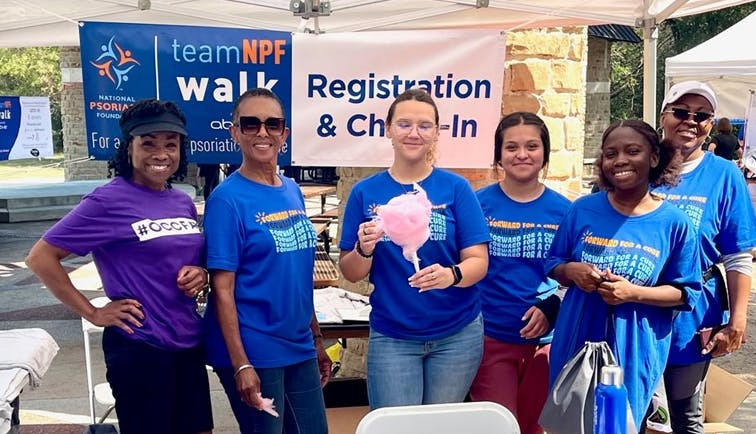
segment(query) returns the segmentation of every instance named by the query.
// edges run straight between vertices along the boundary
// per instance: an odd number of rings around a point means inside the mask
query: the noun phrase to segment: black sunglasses
[[[670,108],[664,112],[670,113],[677,119],[682,121],[686,121],[692,116],[694,121],[697,123],[703,122],[713,118],[714,114],[706,112],[690,112],[686,109],[682,108]]]
[[[242,134],[249,135],[254,135],[258,134],[262,125],[264,125],[267,133],[271,135],[275,135],[277,136],[282,135],[286,127],[286,123],[285,118],[276,118],[274,117],[268,118],[263,121],[257,117],[251,116],[241,116],[238,122],[233,125],[240,127]]]

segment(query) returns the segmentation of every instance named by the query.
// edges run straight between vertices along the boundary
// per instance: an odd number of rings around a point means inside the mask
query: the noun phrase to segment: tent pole
[[[657,112],[656,108],[657,74],[657,54],[658,28],[653,18],[643,19],[643,37],[644,41],[643,62],[643,118],[645,122],[655,127]]]

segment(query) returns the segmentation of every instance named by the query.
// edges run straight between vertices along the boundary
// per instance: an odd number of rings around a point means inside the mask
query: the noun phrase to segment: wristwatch
[[[459,266],[455,264],[456,265],[449,266],[453,273],[454,279],[452,286],[455,286],[460,283],[463,278],[461,270]]]

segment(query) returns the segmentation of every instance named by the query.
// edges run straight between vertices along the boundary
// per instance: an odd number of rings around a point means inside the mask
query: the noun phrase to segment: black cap
[[[174,132],[186,136],[187,134],[184,121],[175,114],[170,112],[165,112],[158,115],[141,118],[130,119],[126,124],[122,126],[122,130],[131,136],[140,136],[161,131]]]

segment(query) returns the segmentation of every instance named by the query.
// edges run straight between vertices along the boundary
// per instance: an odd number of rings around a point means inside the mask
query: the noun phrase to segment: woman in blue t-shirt
[[[354,281],[369,277],[375,288],[371,295],[370,335],[367,359],[368,394],[371,408],[403,405],[460,402],[464,399],[480,362],[483,336],[478,290],[475,285],[485,274],[488,261],[486,244],[489,240],[488,230],[478,202],[468,182],[459,175],[434,167],[439,115],[433,99],[423,90],[411,89],[399,95],[391,105],[385,121],[386,133],[394,149],[394,160],[390,168],[360,181],[353,188],[347,201],[339,246],[341,250],[340,267],[346,279]],[[412,264],[404,258],[401,247],[391,241],[374,221],[376,209],[394,197],[413,191],[413,184],[419,184],[432,204],[430,223],[430,237],[418,251],[421,269],[416,273]]]
[[[553,241],[546,266],[548,274],[568,288],[557,319],[550,355],[550,376],[552,385],[565,364],[587,342],[607,341],[624,373],[624,380],[635,426],[640,428],[655,389],[661,380],[669,351],[674,310],[691,310],[701,292],[700,275],[695,229],[683,212],[650,192],[648,187],[675,184],[679,171],[679,153],[669,145],[660,144],[658,135],[651,126],[641,121],[630,120],[612,124],[603,134],[601,150],[597,163],[602,191],[582,197],[574,202],[561,223]],[[582,432],[580,422],[565,420],[565,426],[575,423],[567,432]]]
[[[743,175],[732,162],[702,150],[702,146],[712,127],[717,101],[713,90],[706,84],[695,81],[685,81],[671,87],[662,104],[661,122],[665,139],[670,140],[681,152],[684,159],[681,178],[677,186],[660,188],[657,192],[686,212],[697,230],[704,290],[692,312],[682,312],[675,319],[670,356],[665,375],[665,382],[673,432],[699,434],[704,432],[702,402],[703,384],[711,358],[730,353],[740,348],[745,329],[752,270],[751,250],[756,244],[756,223],[753,217],[754,213]],[[708,328],[719,328],[703,346],[699,331]],[[718,277],[713,265],[722,261],[727,274],[723,279]],[[724,280],[728,283],[725,291]]]
[[[212,274],[213,292],[209,301],[204,322],[209,363],[214,368],[227,395],[242,434],[252,433],[273,434],[322,434],[328,432],[322,390],[330,375],[331,363],[323,347],[323,338],[314,314],[313,293],[313,271],[317,236],[306,214],[304,200],[299,186],[291,179],[280,175],[277,169],[277,157],[289,134],[282,103],[274,93],[265,88],[249,89],[237,99],[232,113],[233,125],[229,131],[242,152],[242,165],[214,190],[207,203],[204,226],[207,243],[207,265]],[[262,398],[272,398],[280,417],[260,411],[266,407]]]
[[[481,293],[485,333],[483,359],[470,391],[471,398],[476,401],[491,401],[505,405],[517,418],[523,434],[543,434],[538,421],[548,390],[548,355],[552,336],[550,332],[561,300],[556,296],[557,282],[546,276],[544,265],[553,236],[570,203],[568,199],[545,186],[538,178],[549,162],[550,142],[549,132],[543,120],[533,113],[515,112],[501,119],[494,135],[494,175],[503,174],[501,181],[477,191],[477,195],[488,224],[491,240],[488,246],[489,264],[487,276],[478,283]]]

